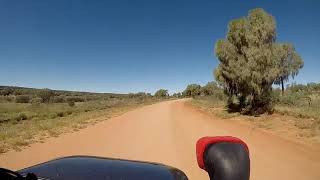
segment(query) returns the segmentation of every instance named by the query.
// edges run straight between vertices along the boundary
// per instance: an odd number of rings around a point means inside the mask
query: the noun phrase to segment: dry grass
[[[288,137],[303,142],[320,143],[320,120],[313,108],[309,110],[315,113],[310,116],[304,115],[310,112],[305,110],[309,106],[302,108],[303,107],[288,108],[286,113],[283,112],[283,106],[277,106],[277,112],[271,115],[264,114],[260,116],[255,117],[251,116],[242,115],[238,113],[229,113],[225,108],[223,102],[208,98],[202,97],[203,98],[192,99],[189,103],[205,112],[210,114],[215,117],[222,119],[234,120],[240,123],[245,123],[256,128],[264,129],[265,130],[270,131],[283,137]],[[215,102],[212,101],[215,100]],[[299,111],[300,115],[298,113]]]
[[[285,96],[278,95],[278,96],[275,107],[276,112],[282,114],[287,115],[294,116],[298,118],[308,118],[319,119],[320,121],[320,93],[318,92],[299,91],[297,92],[286,91],[284,95]]]
[[[75,107],[69,107],[66,103],[52,104],[42,104],[39,106],[34,106],[30,104],[0,103],[0,114],[5,121],[0,122],[0,154],[11,149],[19,150],[23,147],[35,142],[40,142],[49,137],[56,137],[63,133],[74,131],[87,127],[88,125],[96,123],[121,114],[138,107],[160,101],[155,99],[118,99],[77,103]],[[19,120],[17,117],[22,113],[28,117],[24,120]]]

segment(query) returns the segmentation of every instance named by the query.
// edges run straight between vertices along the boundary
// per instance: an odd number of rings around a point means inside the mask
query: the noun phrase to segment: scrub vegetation
[[[292,83],[285,88],[283,92],[280,88],[273,88],[272,93],[272,102],[274,106],[272,114],[263,114],[252,116],[248,115],[244,115],[236,111],[230,111],[227,101],[228,97],[223,92],[223,88],[217,86],[211,89],[213,93],[209,95],[206,95],[202,92],[191,100],[190,104],[214,116],[222,119],[239,120],[247,121],[249,123],[255,125],[255,127],[281,132],[286,137],[288,133],[299,138],[307,138],[313,140],[319,144],[320,142],[320,83],[309,83],[306,85]]]
[[[77,130],[86,126],[109,118],[135,108],[148,104],[161,101],[164,97],[155,97],[148,93],[113,94],[109,93],[93,93],[83,92],[61,91],[46,89],[40,89],[13,87],[0,86],[0,152],[5,152],[10,149],[14,149],[19,150],[20,148],[34,142],[38,142],[50,136],[57,136],[62,133]]]

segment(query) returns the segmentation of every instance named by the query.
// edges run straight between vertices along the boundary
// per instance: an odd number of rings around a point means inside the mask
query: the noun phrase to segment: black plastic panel
[[[22,173],[26,173],[30,172],[34,173],[38,176],[44,178],[55,180],[89,180],[131,180],[186,180],[188,179],[185,174],[181,171],[175,168],[166,165],[144,162],[115,159],[105,158],[86,156],[71,156],[50,161],[21,170],[18,172]]]

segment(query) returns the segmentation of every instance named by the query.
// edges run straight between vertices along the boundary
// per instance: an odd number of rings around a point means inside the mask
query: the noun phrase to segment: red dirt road
[[[185,104],[183,100],[178,100],[159,103],[141,108],[127,113],[123,115],[97,124],[77,132],[65,134],[57,138],[50,138],[44,143],[36,143],[25,149],[20,152],[10,152],[0,155],[0,166],[15,169],[19,169],[62,156],[77,155],[89,155],[120,158],[136,160],[159,162],[176,167],[184,171],[191,180],[202,180],[209,179],[205,172],[201,170],[197,167],[195,151],[195,144],[198,138],[205,136],[230,135],[239,137],[246,141],[250,149],[251,163],[251,179],[260,180],[282,179],[295,180],[320,180],[320,154],[319,147],[309,147],[302,145],[280,138],[269,133],[254,129],[236,122],[219,120],[213,119],[197,110]]]

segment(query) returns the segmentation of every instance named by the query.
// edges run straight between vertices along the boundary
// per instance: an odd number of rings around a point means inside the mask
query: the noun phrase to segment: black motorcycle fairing
[[[81,180],[93,179],[97,180],[101,179],[108,180],[118,180],[122,179],[131,180],[151,180],[149,179],[158,180],[188,180],[187,176],[181,171],[175,168],[161,164],[145,162],[124,160],[120,159],[105,158],[89,156],[71,156],[53,160],[37,165],[20,170],[17,172],[24,174],[31,173],[35,173],[38,177],[55,180],[62,180],[66,179],[70,180],[74,179]]]

